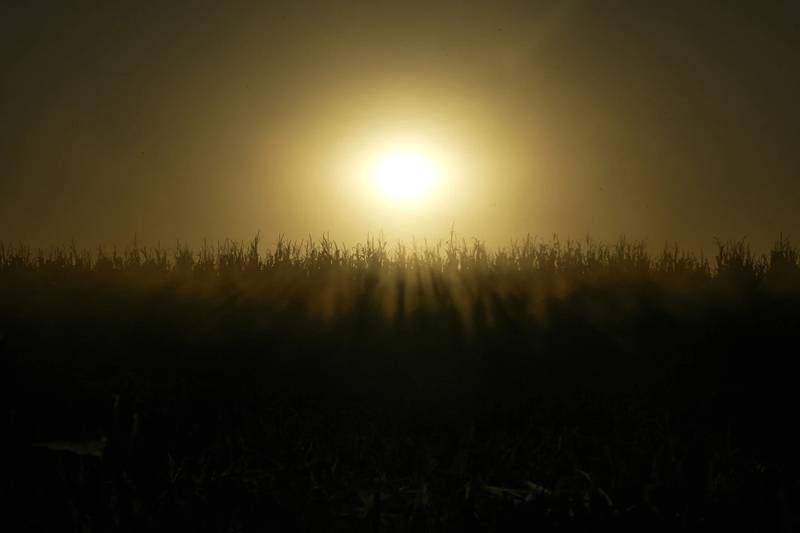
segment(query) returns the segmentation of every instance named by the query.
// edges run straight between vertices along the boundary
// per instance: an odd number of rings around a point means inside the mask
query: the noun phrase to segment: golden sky
[[[145,2],[6,2],[0,8],[0,240],[48,244],[75,240],[87,244],[129,242],[135,233],[145,243],[249,238],[259,230],[269,244],[280,233],[296,238],[328,231],[335,240],[351,243],[382,230],[389,239],[443,237],[454,223],[457,233],[501,245],[527,233],[612,239],[623,233],[659,246],[667,240],[710,250],[714,238],[745,238],[759,247],[784,234],[800,239],[800,190],[800,12],[795,2],[647,2],[629,1],[428,2],[215,2],[200,0],[189,3]],[[399,146],[421,153],[436,167],[437,185],[417,201],[393,203],[374,186],[375,165]]]

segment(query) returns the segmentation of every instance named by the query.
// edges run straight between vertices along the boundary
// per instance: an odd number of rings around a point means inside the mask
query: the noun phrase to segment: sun
[[[417,151],[398,150],[388,152],[377,158],[374,165],[373,175],[377,188],[382,195],[388,199],[398,203],[405,203],[422,201],[429,195],[439,179],[439,171],[434,161],[423,153]]]

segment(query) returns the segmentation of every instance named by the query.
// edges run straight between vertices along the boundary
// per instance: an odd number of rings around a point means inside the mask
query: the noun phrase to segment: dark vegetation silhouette
[[[799,526],[797,357],[800,320],[800,257],[782,237],[768,255],[757,256],[742,242],[718,242],[715,256],[706,259],[670,246],[653,256],[642,242],[603,243],[528,239],[498,250],[452,237],[428,246],[390,245],[379,237],[349,248],[330,240],[295,242],[282,239],[265,252],[252,243],[228,242],[194,251],[181,244],[170,250],[138,246],[87,251],[73,245],[39,252],[22,245],[0,246],[0,363],[2,367],[5,502],[12,508],[4,520],[6,531],[459,531],[570,530],[720,530],[791,531]]]

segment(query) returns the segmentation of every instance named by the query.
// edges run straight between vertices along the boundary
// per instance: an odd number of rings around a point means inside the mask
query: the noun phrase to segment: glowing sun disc
[[[375,164],[374,175],[378,189],[387,197],[396,201],[411,201],[421,199],[434,187],[437,177],[437,171],[433,162],[424,155],[414,152],[392,152],[380,158]]]

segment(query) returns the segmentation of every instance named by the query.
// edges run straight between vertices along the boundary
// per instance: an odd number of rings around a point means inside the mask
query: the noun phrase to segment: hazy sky
[[[759,247],[784,232],[800,242],[800,6],[797,2],[678,1],[359,2],[118,2],[11,1],[0,7],[0,240],[44,244],[74,239],[85,244],[129,242],[136,233],[143,242],[251,237],[259,229],[268,243],[280,232],[292,237],[329,231],[333,238],[351,243],[382,228],[391,237],[441,237],[454,222],[458,233],[500,244],[526,233],[612,239],[623,233],[659,246],[666,240],[709,249],[715,237],[745,237]],[[423,206],[397,207],[381,202],[356,176],[370,156],[398,139],[418,142],[446,164],[448,176],[437,196]]]

